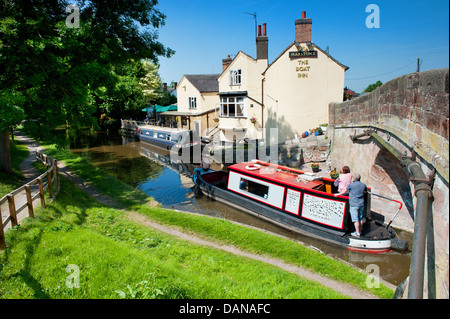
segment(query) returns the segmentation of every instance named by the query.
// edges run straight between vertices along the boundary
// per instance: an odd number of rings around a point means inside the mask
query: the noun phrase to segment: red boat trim
[[[257,179],[262,180],[266,182],[270,182],[276,185],[282,186],[285,187],[297,188],[301,190],[306,190],[331,197],[335,197],[331,194],[322,191],[314,190],[313,188],[305,187],[300,185],[296,185],[289,183],[284,183],[276,179],[272,178],[268,176],[264,176],[253,174],[258,171],[251,171],[238,168],[229,166],[229,171],[233,171],[247,175]],[[342,196],[343,199],[348,199],[348,196]],[[315,185],[319,187],[320,184]]]
[[[300,213],[300,203],[302,202],[301,199],[303,192],[300,191],[295,189],[292,189],[288,187],[286,187],[285,195],[283,199],[283,203],[284,203],[283,207],[283,211],[294,215],[299,217]],[[299,198],[298,206],[296,210],[297,212],[295,213],[286,209],[287,201],[287,195],[289,191],[297,192],[300,193]]]
[[[309,173],[309,172],[304,171],[288,167],[259,160],[253,160],[252,162],[262,165],[280,169],[289,172],[296,174],[300,174]],[[315,192],[320,194],[324,194],[329,196],[333,196],[333,194],[330,194],[326,192],[320,191],[310,188],[306,188],[299,185],[295,187],[297,187],[301,189],[306,189],[309,191]],[[330,182],[334,182],[336,180],[331,178],[323,177],[322,180]],[[349,198],[350,197],[341,195],[334,198],[349,199]],[[237,171],[241,171],[240,169],[231,167],[231,169],[233,169]],[[372,189],[369,187],[367,187],[368,191]],[[396,201],[401,205],[402,205],[401,202]],[[271,178],[266,178],[269,179]]]
[[[272,204],[247,195],[243,193],[236,191],[230,188],[230,178],[228,181],[227,190],[246,197],[252,200],[254,200],[280,210],[285,213],[293,215],[305,220],[312,221],[313,223],[321,225],[332,228],[336,230],[343,230],[346,223],[346,218],[348,218],[346,213],[347,207],[347,202],[340,201],[331,194],[324,192],[320,191],[316,191],[310,188],[305,188],[300,186],[293,187],[289,184],[285,184],[275,179],[264,177],[257,175],[252,174],[252,171],[245,171],[234,167],[230,167],[229,170],[240,175],[244,175],[263,182],[277,186],[280,186],[284,188],[283,201],[281,207]],[[345,204],[344,209],[344,213],[340,227],[338,226],[332,225],[312,219],[303,216],[303,211],[301,214],[300,211],[302,206],[303,200],[300,201],[299,207],[298,214],[295,214],[285,209],[287,193],[289,189],[300,192],[301,198],[304,198],[305,194],[304,190],[313,194],[307,194],[313,196],[327,200],[339,202],[343,202]],[[348,198],[347,196],[342,198]],[[328,197],[322,196],[327,195]]]
[[[228,190],[237,194],[239,194],[251,199],[262,203],[278,209],[282,210],[283,204],[283,202],[282,201],[281,207],[277,206],[274,205],[268,202],[260,200],[256,198],[250,196],[244,193],[239,192],[234,190],[230,188],[229,183],[230,183],[230,179],[228,179],[227,190]],[[271,184],[277,186],[282,186],[280,185],[274,184],[256,177],[251,175],[248,176],[251,177],[255,179],[260,180],[269,184]],[[284,198],[286,190],[284,188],[283,194],[283,198]],[[236,173],[240,174],[240,173],[236,171]]]
[[[348,247],[348,250],[360,252],[375,254],[378,254],[390,252],[393,250],[391,248],[385,249],[366,249],[362,248]]]
[[[344,205],[344,212],[342,218],[342,222],[340,227],[324,223],[325,222],[320,222],[316,220],[308,218],[303,215],[303,206],[302,208],[302,212],[300,216],[305,219],[310,220],[316,223],[321,224],[326,226],[335,228],[341,230],[343,230],[345,221],[345,218],[349,217],[345,214],[347,207],[347,203],[343,201]],[[334,201],[342,203],[343,202],[341,201],[330,199],[325,199],[327,200]],[[310,194],[306,194],[315,197],[322,198],[324,197],[320,197]],[[302,203],[304,203],[305,199],[303,199]]]

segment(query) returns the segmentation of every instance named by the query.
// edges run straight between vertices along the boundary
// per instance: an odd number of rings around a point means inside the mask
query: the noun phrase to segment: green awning
[[[155,109],[157,113],[159,113],[169,111],[177,111],[177,105],[162,106],[160,105],[155,105],[142,109],[143,112],[147,112],[151,109]]]
[[[156,105],[154,106],[155,108],[157,113],[165,112],[170,111],[177,111],[177,105],[173,105],[165,106]]]

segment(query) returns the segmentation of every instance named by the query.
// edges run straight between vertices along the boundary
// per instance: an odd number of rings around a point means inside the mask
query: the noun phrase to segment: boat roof
[[[302,180],[296,181],[299,174],[286,171],[279,168],[258,164],[262,167],[260,169],[252,170],[245,168],[249,165],[255,164],[252,162],[244,162],[229,166],[229,169],[251,175],[255,177],[283,184],[287,186],[298,188],[303,188],[312,189],[323,184],[322,180]]]
[[[138,128],[141,129],[146,129],[155,131],[166,132],[177,133],[190,131],[186,129],[182,129],[165,127],[150,125],[139,125]]]

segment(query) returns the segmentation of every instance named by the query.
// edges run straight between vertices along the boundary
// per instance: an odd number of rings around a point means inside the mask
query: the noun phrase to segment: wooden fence
[[[33,202],[39,198],[41,206],[45,208],[45,191],[48,190],[49,196],[51,199],[56,194],[60,187],[59,183],[57,161],[54,159],[36,150],[36,159],[47,166],[47,170],[42,174],[33,180],[6,195],[0,199],[0,250],[4,250],[6,247],[5,236],[4,234],[5,228],[13,227],[18,225],[18,214],[28,207],[28,214],[30,218],[34,218],[34,207]],[[10,215],[3,220],[3,212]]]

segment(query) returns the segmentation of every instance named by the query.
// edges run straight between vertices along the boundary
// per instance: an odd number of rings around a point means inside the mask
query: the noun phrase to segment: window
[[[230,85],[241,85],[241,69],[230,70]]]
[[[256,182],[241,178],[240,182],[240,186],[239,186],[241,190],[244,190],[250,193],[266,199],[268,198],[269,187],[265,185],[260,184]]]
[[[189,97],[189,109],[196,109],[197,107],[196,97]]]
[[[222,97],[221,100],[221,116],[224,117],[244,117],[244,97]]]

